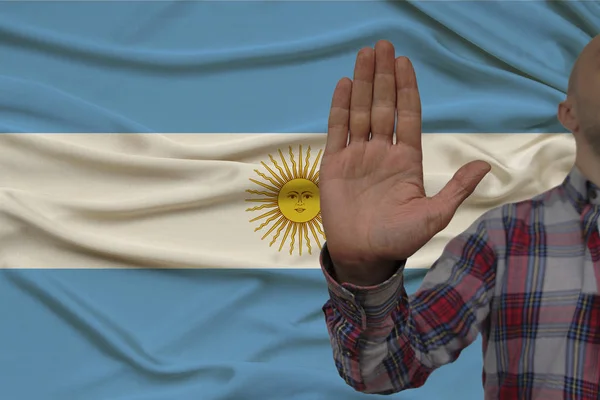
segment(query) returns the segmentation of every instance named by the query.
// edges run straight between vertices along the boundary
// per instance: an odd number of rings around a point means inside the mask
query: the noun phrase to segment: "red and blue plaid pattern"
[[[323,308],[331,340],[336,367],[347,383],[357,390],[369,393],[389,394],[423,385],[432,371],[457,359],[461,351],[481,334],[483,339],[483,384],[486,399],[540,399],[600,399],[600,236],[598,230],[600,211],[600,191],[574,167],[562,184],[530,200],[509,204],[485,213],[468,229],[449,243],[441,256],[428,272],[421,287],[414,295],[408,296],[403,285],[404,262],[399,262],[398,271],[391,279],[376,287],[364,288],[336,283],[326,245],[321,253],[321,262],[329,287],[330,299]]]

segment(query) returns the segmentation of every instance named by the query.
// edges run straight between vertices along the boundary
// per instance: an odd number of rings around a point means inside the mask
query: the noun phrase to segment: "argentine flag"
[[[541,193],[562,181],[574,161],[574,143],[555,118],[557,105],[564,97],[570,68],[579,51],[600,29],[598,2],[470,2],[456,1],[214,2],[124,1],[119,2],[25,1],[0,3],[0,400],[365,400],[377,397],[353,392],[336,373],[321,307],[329,297],[317,257],[325,238],[319,207],[319,167],[323,152],[330,99],[337,79],[351,75],[357,51],[384,38],[415,65],[423,106],[424,168],[427,194],[435,194],[461,165],[476,158],[490,162],[493,170],[461,208],[450,225],[409,260],[406,276],[407,291],[414,292],[446,243],[486,210]],[[453,364],[436,371],[424,387],[390,396],[395,399],[482,399],[481,342],[477,341]]]

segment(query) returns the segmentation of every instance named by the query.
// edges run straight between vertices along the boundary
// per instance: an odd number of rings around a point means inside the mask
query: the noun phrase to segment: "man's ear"
[[[574,110],[572,102],[567,99],[559,104],[557,113],[558,119],[565,129],[573,133],[577,132],[579,128],[576,116]]]

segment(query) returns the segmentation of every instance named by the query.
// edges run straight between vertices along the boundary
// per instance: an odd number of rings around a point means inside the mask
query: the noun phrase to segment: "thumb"
[[[458,208],[473,192],[477,186],[487,174],[491,170],[491,166],[486,162],[477,160],[466,164],[459,169],[439,193],[433,196],[431,200],[435,203],[437,209],[441,211],[441,217],[439,221],[443,226],[439,227],[439,230],[444,229],[449,223]]]

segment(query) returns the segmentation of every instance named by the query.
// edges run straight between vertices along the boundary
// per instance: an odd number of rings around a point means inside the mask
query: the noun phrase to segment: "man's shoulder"
[[[561,186],[556,186],[552,188],[532,197],[517,200],[505,203],[499,206],[493,208],[485,212],[479,219],[483,222],[498,227],[498,222],[506,223],[510,221],[519,220],[523,220],[528,221],[533,212],[543,212],[549,208],[556,207],[564,207],[567,202],[562,191]]]
[[[552,224],[556,219],[556,215],[564,217],[566,202],[559,186],[557,186],[535,196],[528,198],[506,203],[486,211],[469,229],[469,233],[478,232],[485,232],[487,243],[498,255],[503,254],[506,250],[506,246],[509,241],[514,240],[515,235],[525,237],[532,232],[546,230],[537,226],[532,231],[532,224]]]

